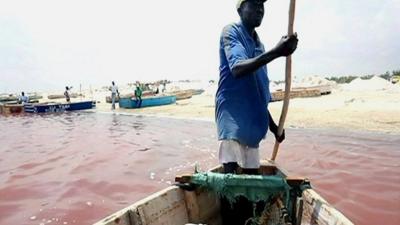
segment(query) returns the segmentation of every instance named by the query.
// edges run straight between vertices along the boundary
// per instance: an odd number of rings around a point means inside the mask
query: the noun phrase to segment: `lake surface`
[[[59,114],[7,116],[0,116],[0,199],[0,224],[91,224],[118,210],[123,208],[152,193],[168,186],[173,182],[175,175],[193,171],[197,163],[202,171],[218,165],[218,147],[215,124],[211,122],[116,114],[105,114],[90,112],[72,112]],[[292,173],[310,178],[314,189],[341,211],[356,224],[400,224],[400,136],[375,133],[366,133],[332,130],[288,129],[286,133],[287,140],[282,144],[277,162]],[[270,136],[261,145],[261,153],[264,158],[270,157],[273,141]]]

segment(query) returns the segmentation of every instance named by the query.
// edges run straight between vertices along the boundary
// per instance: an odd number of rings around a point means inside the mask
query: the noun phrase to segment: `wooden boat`
[[[211,191],[205,188],[197,187],[193,190],[184,189],[174,185],[151,195],[95,223],[94,225],[162,225],[199,224],[218,225],[222,224],[220,212],[221,205],[218,197]],[[332,206],[317,193],[312,189],[307,189],[302,192],[301,197],[297,197],[295,207],[297,212],[294,219],[299,220],[294,224],[327,225],[352,225],[354,224],[340,212]],[[284,177],[289,185],[304,180],[304,178],[292,177],[287,176],[288,173],[279,167],[271,161],[264,161],[260,169],[262,175],[278,175]],[[214,172],[221,172],[222,168],[220,166],[213,169]],[[177,182],[184,180],[188,177],[176,177]]]
[[[199,95],[203,93],[204,91],[204,89],[190,89],[188,90],[192,92],[192,95]]]
[[[143,91],[142,96],[142,97],[153,96],[156,94],[152,91]],[[120,99],[121,98],[134,98],[135,96],[133,92],[132,94],[128,94],[120,95]],[[112,103],[112,101],[111,96],[106,96],[106,102],[108,103]],[[116,103],[119,102],[119,98],[117,95],[116,97],[116,101],[115,101]]]
[[[9,96],[0,96],[0,103],[14,104],[18,103],[19,99],[19,96],[11,95],[7,95]],[[38,100],[44,98],[40,95],[36,95],[36,94],[34,95],[28,95],[30,104],[31,103],[38,102]]]
[[[11,101],[3,102],[3,104],[12,105],[20,104],[19,102],[21,101],[17,100],[14,100],[16,101]],[[28,103],[39,103],[39,100],[32,100],[30,99]],[[1,102],[0,104],[2,104]]]
[[[62,99],[66,97],[62,94],[54,94],[52,95],[48,95],[47,98],[50,99]],[[70,98],[86,97],[82,94],[72,93],[71,95],[70,93]]]
[[[318,88],[292,88],[292,89],[290,92],[290,98],[299,98],[314,97],[318,97],[322,94],[320,89]],[[286,93],[282,90],[277,90],[271,93],[271,98],[273,102],[276,101],[280,101],[284,99],[284,94]]]
[[[145,107],[158,106],[172,104],[176,102],[176,96],[172,95],[169,95],[165,96],[160,96],[146,97],[142,98],[142,101],[141,108]],[[129,97],[131,98],[121,98],[119,102],[119,107],[122,108],[127,108],[131,109],[132,108],[138,108],[138,101],[134,98]]]
[[[59,103],[51,102],[47,103],[29,104],[24,105],[24,111],[28,113],[47,113],[60,112],[69,111],[82,110],[91,109],[96,106],[96,102],[94,101],[81,101],[83,102],[63,103]]]
[[[191,90],[183,90],[179,91],[175,91],[168,94],[174,95],[176,96],[176,100],[181,100],[188,99],[192,97],[193,93]]]
[[[15,114],[24,112],[24,106],[21,104],[1,104],[0,102],[0,114]]]
[[[28,95],[30,101],[37,101],[35,100],[39,101],[38,100],[43,98],[43,96],[35,93],[33,94]]]
[[[13,101],[18,101],[18,97],[14,95],[3,95],[5,96],[0,96],[0,102],[4,102],[2,103]]]

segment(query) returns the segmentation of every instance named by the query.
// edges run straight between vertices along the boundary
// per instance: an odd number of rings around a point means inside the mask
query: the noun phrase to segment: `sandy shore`
[[[367,91],[357,91],[359,92],[335,90],[332,94],[318,97],[308,98],[299,98],[291,99],[288,115],[286,119],[285,127],[318,128],[332,128],[336,129],[381,132],[396,134],[400,134],[400,92],[380,91],[369,92]],[[175,104],[171,105],[138,109],[120,109],[117,107],[116,112],[132,113],[137,114],[165,116],[169,116],[181,118],[193,118],[214,121],[214,112],[215,108],[214,99],[214,95],[203,93],[202,95],[194,96],[189,99],[179,101]],[[273,116],[275,121],[278,122],[283,102],[274,102],[269,105],[270,112]],[[97,111],[106,112],[111,112],[111,105],[106,103],[103,98],[97,106]]]

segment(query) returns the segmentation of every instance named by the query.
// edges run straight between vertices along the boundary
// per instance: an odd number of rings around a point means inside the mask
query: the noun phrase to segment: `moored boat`
[[[147,107],[158,106],[172,104],[176,102],[176,96],[172,95],[169,95],[165,96],[158,96],[146,97],[142,98],[142,102],[140,108]],[[122,108],[139,108],[139,101],[134,98],[130,97],[128,98],[121,98],[119,101],[119,107]]]
[[[82,110],[91,109],[95,107],[97,102],[93,101],[81,101],[83,102],[63,103],[59,103],[51,102],[47,103],[29,104],[24,105],[24,111],[28,113],[45,113],[60,112],[69,111]]]
[[[51,94],[53,95],[48,95],[47,98],[52,100],[57,99],[62,99],[66,97],[62,94]],[[70,95],[70,99],[71,98],[86,97],[83,94],[71,93]]]
[[[160,191],[145,198],[97,222],[93,225],[114,225],[118,224],[131,225],[141,224],[142,225],[149,225],[168,224],[172,225],[185,224],[201,224],[218,225],[222,224],[220,196],[210,189],[199,186],[185,186],[185,184],[191,183],[192,176],[182,176],[176,178],[177,184]],[[260,169],[262,176],[256,176],[244,177],[244,180],[259,179],[268,181],[269,178],[273,179],[281,177],[285,183],[291,187],[289,197],[289,203],[283,202],[278,199],[270,198],[274,203],[269,202],[265,205],[276,205],[275,211],[271,210],[266,213],[267,217],[259,217],[266,223],[257,223],[260,224],[283,224],[281,223],[271,223],[272,217],[286,220],[284,224],[305,224],[318,225],[322,224],[347,225],[353,225],[353,223],[340,212],[323,199],[320,195],[310,188],[303,190],[300,195],[291,195],[292,191],[301,186],[308,179],[287,176],[286,172],[271,161],[264,161]],[[211,170],[214,172],[221,172],[223,168],[219,166]],[[249,182],[242,182],[243,186]],[[199,180],[204,183],[204,178]],[[267,185],[262,188],[269,188]],[[291,207],[284,207],[287,205]]]
[[[171,95],[175,95],[176,96],[176,100],[182,100],[191,98],[193,94],[191,90],[181,90],[179,91],[175,91],[170,93]]]
[[[11,94],[12,95],[4,95],[0,96],[0,103],[7,104],[18,104],[20,101],[19,96]],[[29,103],[34,103],[38,102],[40,101],[38,100],[43,98],[43,96],[36,94],[32,94],[34,95],[28,95],[29,99]]]
[[[0,114],[15,114],[24,112],[24,108],[22,104],[4,104],[0,103]]]
[[[0,96],[0,102],[7,103],[5,102],[18,101],[18,97],[14,95],[2,95],[4,96]]]
[[[188,90],[192,92],[192,95],[199,95],[203,93],[204,91],[204,89],[190,89]]]
[[[115,102],[117,102],[115,103],[119,102],[119,99],[122,98],[127,98],[131,97],[132,98],[134,97],[134,93],[130,94],[127,94],[121,95],[118,97],[117,95],[116,98]],[[152,91],[143,91],[142,93],[142,97],[151,96],[155,95],[156,94]],[[111,96],[106,96],[106,102],[108,103],[112,103],[112,101]]]

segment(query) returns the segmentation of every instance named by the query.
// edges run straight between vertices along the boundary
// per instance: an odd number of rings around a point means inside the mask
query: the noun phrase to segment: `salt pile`
[[[327,80],[327,79],[319,77],[320,76],[308,76],[304,78],[298,83],[298,86],[305,87],[322,86],[329,86],[333,87],[336,86],[336,82]]]
[[[333,88],[337,87],[337,83],[334,81],[330,81],[324,78],[322,78],[318,76],[308,76],[299,81],[293,80],[292,84],[292,88],[317,88],[321,90],[321,92],[330,92]],[[285,83],[276,84],[275,82],[271,81],[270,84],[270,91],[273,92],[279,90],[284,90],[285,88]]]
[[[382,78],[377,76],[373,76],[372,78],[368,80],[364,80],[360,78],[357,78],[348,84],[341,85],[343,89],[349,91],[371,91],[388,90],[392,89],[392,84],[388,81]]]

